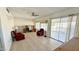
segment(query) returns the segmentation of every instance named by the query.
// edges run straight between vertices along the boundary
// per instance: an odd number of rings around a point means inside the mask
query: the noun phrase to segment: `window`
[[[35,24],[35,28],[38,30],[40,30],[40,22],[38,22]]]
[[[35,24],[35,28],[38,30],[40,30],[40,28],[43,28],[46,32],[47,30],[48,24],[46,23],[42,23],[38,22]]]
[[[41,23],[41,28],[43,28],[46,32],[47,30],[47,25],[48,27],[47,23]]]

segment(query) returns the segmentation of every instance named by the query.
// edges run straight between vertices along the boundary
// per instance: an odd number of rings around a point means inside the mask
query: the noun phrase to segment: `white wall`
[[[17,26],[29,25],[34,25],[34,22],[28,19],[18,18],[14,18],[14,25]]]
[[[13,18],[11,17],[12,18],[7,17],[11,15],[12,14],[8,14],[5,8],[0,8],[1,9],[0,12],[2,12],[0,15],[1,28],[2,35],[1,33],[2,37],[3,38],[1,38],[3,42],[4,50],[10,50],[10,49],[12,42],[11,35],[12,27],[14,27]]]
[[[14,29],[11,29],[15,26],[29,25],[34,25],[33,21],[20,18],[13,18],[12,14],[11,13],[7,13],[6,9],[4,8],[0,8],[0,31],[1,35],[0,33],[1,37],[1,38],[3,45],[4,50],[10,50],[10,48],[12,44],[11,31]]]

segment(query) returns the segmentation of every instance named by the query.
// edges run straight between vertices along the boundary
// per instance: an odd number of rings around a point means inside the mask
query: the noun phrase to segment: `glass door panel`
[[[75,33],[75,28],[76,24],[77,16],[73,16],[72,19],[70,32],[70,38],[68,39],[72,39],[74,37]]]
[[[66,38],[66,36],[68,25],[68,17],[63,17],[65,18],[61,18],[61,21],[59,25],[60,26],[59,29],[60,29],[59,34],[59,40],[63,42],[65,42]]]
[[[53,19],[51,25],[51,37],[57,39],[58,41],[59,33],[59,26],[60,18],[56,18],[58,19]]]

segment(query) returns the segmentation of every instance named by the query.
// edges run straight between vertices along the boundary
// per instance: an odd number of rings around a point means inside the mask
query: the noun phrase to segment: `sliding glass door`
[[[57,39],[55,40],[59,40],[63,42],[67,41],[72,38],[74,37],[75,28],[77,16],[68,16],[70,17],[66,17],[60,18],[52,19],[51,24],[51,37]]]
[[[66,42],[74,37],[75,33],[75,29],[76,25],[77,16],[67,16],[69,17],[65,17],[53,19],[51,21],[51,37],[57,40],[64,42]],[[46,32],[48,28],[48,23],[37,22],[36,25],[36,29],[39,30],[41,28],[43,28]]]

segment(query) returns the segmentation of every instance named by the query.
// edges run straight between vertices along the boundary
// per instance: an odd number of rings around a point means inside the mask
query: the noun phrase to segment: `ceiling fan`
[[[33,13],[35,12],[32,12],[32,16],[38,16],[40,15]]]
[[[6,8],[6,11],[9,13],[10,12],[8,8]]]

